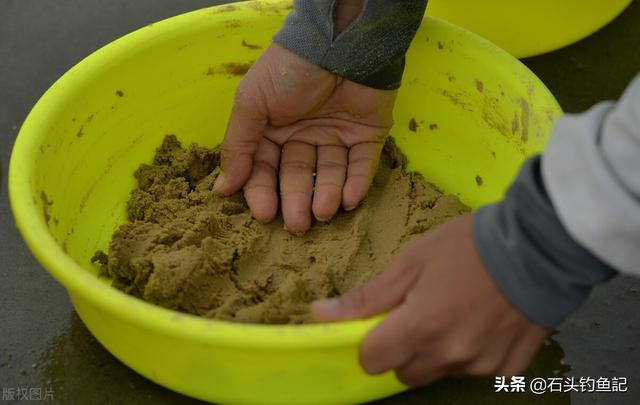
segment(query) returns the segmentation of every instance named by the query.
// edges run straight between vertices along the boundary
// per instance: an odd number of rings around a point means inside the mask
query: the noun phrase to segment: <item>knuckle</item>
[[[277,173],[277,169],[272,163],[267,161],[268,160],[260,159],[254,159],[254,164],[257,168],[261,167],[270,171],[271,172]]]
[[[438,312],[427,312],[424,317],[425,321],[417,323],[416,327],[418,334],[424,338],[437,338],[442,335],[448,330],[450,321],[450,316],[444,317]],[[407,302],[411,302],[413,305],[422,306],[420,298],[413,294],[409,294],[406,299]],[[409,270],[400,270],[407,274]]]
[[[455,366],[463,365],[472,361],[477,357],[477,351],[473,346],[469,344],[452,342],[447,348],[444,355],[446,363],[450,365]]]
[[[324,181],[319,183],[315,186],[316,191],[325,192],[337,191],[341,191],[343,186],[342,185],[335,182],[328,181]]]
[[[284,205],[286,202],[290,202],[296,204],[297,208],[285,208],[285,215],[292,214],[305,216],[308,209],[307,205],[311,200],[313,196],[312,192],[301,190],[290,189],[285,191],[280,190],[280,196]]]
[[[295,171],[312,172],[314,167],[308,162],[298,159],[293,159],[291,160],[287,160],[282,162],[280,166],[281,170],[287,171],[291,171],[291,170]]]
[[[338,170],[342,171],[346,169],[347,165],[343,162],[334,161],[330,160],[319,160],[318,165],[317,164],[318,170],[323,169],[330,169]]]
[[[361,158],[350,159],[349,161],[349,165],[354,167],[361,166],[368,168],[375,166],[378,160],[372,157],[359,157]]]

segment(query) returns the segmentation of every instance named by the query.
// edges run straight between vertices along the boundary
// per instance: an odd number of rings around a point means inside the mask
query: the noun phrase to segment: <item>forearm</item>
[[[399,88],[404,67],[404,56],[422,20],[426,6],[427,0],[406,0],[399,2],[384,0],[345,0],[345,4],[330,0],[295,0],[294,9],[279,32],[274,36],[274,41],[302,57],[342,77],[374,88],[391,90]]]

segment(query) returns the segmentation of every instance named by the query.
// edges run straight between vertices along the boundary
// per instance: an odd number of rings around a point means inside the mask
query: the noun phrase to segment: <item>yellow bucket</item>
[[[236,85],[243,67],[258,58],[290,9],[290,2],[268,1],[236,4],[200,10],[147,26],[102,48],[71,69],[49,89],[33,109],[19,132],[10,163],[10,198],[17,225],[30,249],[51,275],[67,288],[75,309],[92,333],[110,352],[139,373],[164,386],[195,398],[224,403],[316,404],[364,402],[404,390],[392,373],[368,377],[358,365],[358,347],[366,333],[379,322],[380,318],[342,323],[299,326],[244,325],[204,319],[167,310],[138,300],[111,287],[108,280],[99,279],[90,258],[96,249],[106,249],[113,230],[126,220],[125,203],[135,183],[131,173],[143,162],[149,162],[165,134],[175,133],[182,142],[214,146],[221,141]],[[405,82],[398,100],[393,133],[409,158],[412,169],[419,170],[445,190],[456,194],[473,207],[499,199],[525,157],[541,150],[560,108],[550,93],[532,73],[505,52],[469,32],[438,20],[426,19],[409,53]],[[408,128],[412,118],[418,124],[414,132]]]
[[[616,17],[630,4],[633,0],[429,0],[427,14],[449,21],[481,35],[519,58],[536,55],[558,49],[575,42],[597,31]]]

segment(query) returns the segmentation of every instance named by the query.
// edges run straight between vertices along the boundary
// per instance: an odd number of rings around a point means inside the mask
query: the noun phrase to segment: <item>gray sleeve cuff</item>
[[[363,11],[353,23],[338,35],[334,35],[334,20],[336,0],[295,0],[294,9],[287,18],[284,25],[274,38],[275,42],[315,64],[333,73],[355,82],[378,89],[389,90],[397,89],[400,85],[403,72],[405,55],[412,40],[422,21],[428,0],[406,0],[400,1],[378,0],[366,0]]]
[[[475,214],[473,234],[479,253],[488,271],[506,298],[529,319],[548,328],[555,328],[588,297],[593,286],[614,276],[616,272],[576,242],[567,232],[561,223],[548,197],[541,178],[539,156],[526,161],[519,175],[502,202],[482,208]]]

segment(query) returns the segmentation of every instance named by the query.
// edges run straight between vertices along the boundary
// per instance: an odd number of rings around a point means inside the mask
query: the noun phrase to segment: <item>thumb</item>
[[[315,301],[312,305],[312,312],[315,318],[321,321],[336,321],[363,318],[369,317],[389,310],[401,303],[417,277],[418,273],[418,266],[407,266],[401,255],[388,269],[365,284],[349,291],[340,297]]]
[[[226,196],[234,193],[244,186],[252,172],[253,160],[267,123],[267,115],[257,101],[264,98],[259,96],[260,88],[245,81],[240,86],[236,94],[234,104],[221,150],[221,173],[216,180],[213,190],[218,196]]]

